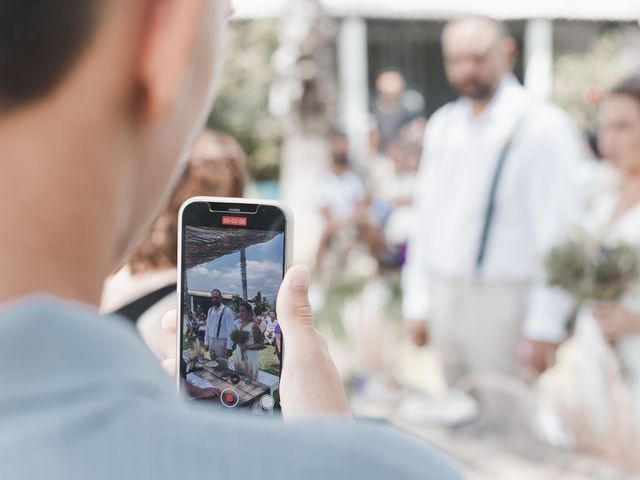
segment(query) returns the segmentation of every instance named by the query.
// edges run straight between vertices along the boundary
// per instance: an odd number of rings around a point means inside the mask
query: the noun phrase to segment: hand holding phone
[[[281,324],[287,336],[287,353],[285,357],[281,382],[281,400],[283,416],[287,420],[295,420],[328,416],[339,416],[347,419],[351,418],[347,400],[338,372],[329,354],[326,342],[315,328],[310,311],[308,296],[308,287],[304,285],[308,280],[308,270],[303,266],[295,266],[288,271],[280,289],[277,309]],[[172,310],[166,314],[162,321],[163,327],[168,333],[176,334],[177,312]],[[170,373],[175,374],[176,370],[175,358],[166,360],[162,363]]]
[[[315,327],[308,296],[309,278],[309,270],[303,266],[294,266],[287,273],[283,281],[278,298],[277,310],[284,335],[287,340],[287,348],[281,378],[281,403],[284,417],[288,420],[330,416],[351,417],[346,396],[339,374],[330,356],[326,341]]]
[[[291,270],[282,283],[292,244],[291,230],[292,220],[285,207],[274,202],[239,199],[198,197],[185,202],[180,213],[179,264],[179,281],[180,287],[178,356],[180,360],[178,386],[192,398],[229,408],[243,408],[257,414],[270,415],[282,406],[286,417],[293,418],[323,415],[349,415],[346,398],[339,375],[329,355],[326,344],[314,326],[308,299],[309,271],[303,266]],[[200,326],[197,332],[188,328],[187,318],[197,318]]]

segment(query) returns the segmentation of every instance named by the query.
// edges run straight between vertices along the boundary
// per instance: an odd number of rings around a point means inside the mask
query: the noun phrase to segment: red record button
[[[239,402],[239,397],[236,391],[230,388],[223,390],[220,397],[222,405],[228,408],[232,408],[236,407]]]

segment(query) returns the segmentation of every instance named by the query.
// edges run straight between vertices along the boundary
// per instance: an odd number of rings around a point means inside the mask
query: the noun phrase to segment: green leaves
[[[232,22],[229,27],[227,42],[227,52],[221,84],[214,108],[208,123],[209,127],[232,135],[240,144],[247,154],[249,172],[256,180],[275,180],[279,177],[280,151],[282,132],[280,120],[270,114],[268,106],[269,93],[273,76],[271,60],[278,45],[278,20],[266,20],[247,20]]]
[[[573,296],[578,306],[586,300],[613,301],[620,299],[638,277],[640,273],[640,264],[637,247],[620,242],[616,244],[604,244],[596,240],[583,230],[576,230],[565,242],[551,249],[545,259],[545,264],[548,283],[563,290]]]
[[[236,344],[239,345],[243,345],[249,340],[250,334],[249,332],[242,330],[240,330],[236,328],[232,331],[230,335],[230,339]]]

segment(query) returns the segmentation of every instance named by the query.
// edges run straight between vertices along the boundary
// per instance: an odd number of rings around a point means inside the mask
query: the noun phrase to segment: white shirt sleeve
[[[402,307],[404,319],[408,321],[427,320],[431,313],[431,297],[429,275],[427,236],[430,234],[423,228],[420,219],[425,217],[425,211],[427,207],[427,201],[423,192],[424,180],[427,173],[427,164],[432,140],[437,134],[429,133],[437,130],[438,120],[432,119],[425,133],[423,152],[416,182],[417,187],[414,202],[414,207],[416,222],[411,231],[408,243],[406,263],[403,268],[401,281],[402,285],[403,300]]]
[[[521,147],[527,155],[529,178],[526,202],[532,220],[531,232],[537,264],[529,301],[529,309],[523,327],[523,336],[533,340],[553,342],[560,342],[566,337],[567,325],[573,306],[571,298],[562,291],[549,286],[546,281],[546,273],[544,269],[544,258],[552,247],[561,242],[571,226],[578,220],[578,190],[577,173],[580,169],[580,163],[587,162],[584,144],[579,133],[571,121],[563,112],[551,107],[545,107],[539,112],[534,112],[531,120],[522,125],[526,132]]]

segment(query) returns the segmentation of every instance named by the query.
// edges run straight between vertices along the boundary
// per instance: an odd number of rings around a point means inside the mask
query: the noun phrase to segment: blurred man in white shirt
[[[558,344],[565,336],[565,319],[557,318],[562,309],[544,312],[531,308],[536,293],[530,287],[541,257],[567,221],[572,200],[572,178],[576,166],[584,154],[580,135],[567,115],[547,102],[529,95],[511,73],[517,46],[500,23],[485,18],[473,17],[449,22],[443,33],[443,49],[448,79],[461,98],[438,110],[432,117],[426,134],[417,190],[417,222],[409,245],[408,260],[403,274],[404,312],[410,337],[417,346],[431,341],[441,357],[446,381],[452,386],[471,374],[488,373],[521,377],[524,362],[531,370],[542,371],[551,364]]]

